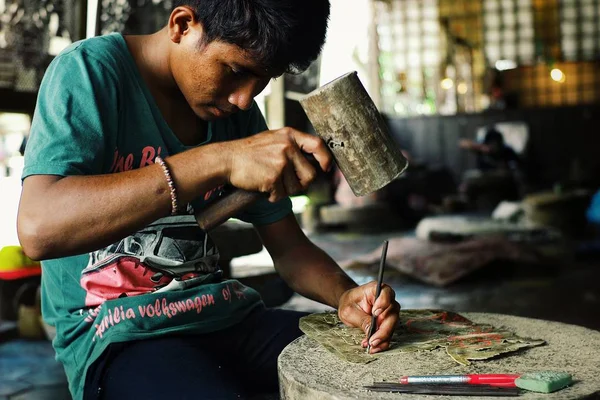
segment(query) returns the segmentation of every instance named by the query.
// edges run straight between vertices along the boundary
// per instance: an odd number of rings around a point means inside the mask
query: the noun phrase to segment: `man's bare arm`
[[[328,305],[338,309],[340,296],[346,291],[358,286],[337,264],[329,255],[315,245],[307,238],[299,227],[294,216],[290,215],[282,220],[273,224],[261,227],[257,229],[274,262],[277,271],[293,290],[311,299]]]
[[[299,227],[294,216],[291,215],[275,223],[257,228],[265,245],[272,256],[277,270],[288,285],[297,292],[307,297],[338,309],[338,315],[344,324],[361,328],[367,334],[370,328],[371,314],[377,317],[377,330],[371,338],[371,353],[375,353],[389,348],[391,338],[398,319],[399,304],[395,299],[395,292],[387,285],[383,286],[380,296],[376,298],[377,285],[375,281],[359,286],[323,251],[313,244],[304,234]],[[363,347],[368,347],[366,336],[362,343]]]
[[[169,215],[171,208],[171,199],[166,178],[161,167],[157,164],[139,169],[119,173],[91,176],[77,176],[33,175],[24,180],[18,216],[18,231],[20,241],[26,253],[33,259],[47,259],[84,253],[109,245],[161,217]],[[167,162],[176,185],[179,204],[185,204],[202,193],[210,190],[226,181],[226,162],[222,158],[222,143],[198,148],[168,158]]]
[[[25,178],[18,216],[18,235],[26,254],[33,259],[44,259],[62,257],[85,253],[108,245],[142,228],[152,221],[168,215],[171,209],[169,189],[164,173],[159,165],[151,165],[140,169],[107,175],[62,177],[49,175],[36,175]],[[227,183],[246,190],[267,193],[272,202],[306,188],[317,173],[301,152],[313,154],[325,171],[333,161],[323,142],[314,136],[288,128],[275,131],[268,131],[247,138],[202,146],[174,155],[166,160],[175,184],[179,203],[183,205],[221,184]]]

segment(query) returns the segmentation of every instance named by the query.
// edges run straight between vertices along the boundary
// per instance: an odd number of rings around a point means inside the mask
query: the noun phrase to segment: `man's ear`
[[[175,8],[170,15],[168,23],[168,29],[169,37],[173,43],[180,43],[183,37],[192,33],[203,35],[202,34],[202,26],[197,20],[194,11],[189,7],[181,6]],[[199,30],[199,33],[194,31]]]

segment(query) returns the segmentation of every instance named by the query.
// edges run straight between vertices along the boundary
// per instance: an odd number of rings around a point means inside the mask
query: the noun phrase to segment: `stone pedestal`
[[[305,335],[287,346],[281,354],[278,361],[279,377],[282,399],[340,400],[344,399],[439,399],[441,396],[369,392],[362,387],[378,381],[396,381],[403,375],[491,373],[522,373],[546,370],[563,371],[572,374],[575,382],[572,386],[551,394],[526,392],[519,397],[525,399],[600,399],[600,332],[573,325],[504,315],[479,313],[461,313],[475,323],[486,323],[497,327],[504,326],[520,336],[543,339],[548,343],[544,346],[532,348],[483,361],[473,361],[470,366],[462,366],[453,361],[443,350],[396,354],[390,357],[382,357],[368,364],[353,364],[339,359]],[[453,396],[451,400],[470,399],[474,397]],[[496,397],[477,397],[491,399]]]

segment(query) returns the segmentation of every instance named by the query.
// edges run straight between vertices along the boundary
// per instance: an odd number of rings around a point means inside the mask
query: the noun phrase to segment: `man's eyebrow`
[[[256,68],[251,68],[247,66],[239,64],[240,63],[233,62],[232,65],[233,66],[238,70],[242,72],[248,73],[257,77],[261,78],[265,78],[270,77],[266,69],[261,70]]]

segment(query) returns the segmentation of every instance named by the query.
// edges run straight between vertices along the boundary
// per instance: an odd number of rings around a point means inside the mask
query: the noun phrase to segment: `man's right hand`
[[[269,194],[269,201],[274,202],[303,190],[316,178],[317,172],[313,166],[306,158],[306,154],[312,154],[323,171],[327,171],[332,164],[333,159],[323,140],[318,137],[290,128],[283,128],[277,130],[267,131],[239,140],[229,142],[227,157],[227,170],[229,183],[238,188],[250,191],[257,191]]]
[[[85,253],[108,245],[140,229],[155,220],[170,214],[171,198],[163,170],[158,164],[117,173],[103,174],[62,176],[50,175],[31,175],[24,180],[18,215],[18,233],[22,245],[29,257],[39,260]],[[235,141],[210,144],[169,156],[166,160],[176,187],[179,204],[185,204],[214,188],[227,183],[242,189],[269,193],[269,201],[275,201],[304,189],[316,177],[316,171],[305,157],[305,153],[314,155],[322,170],[327,170],[332,162],[332,157],[322,140],[317,137],[289,128],[266,132]]]

